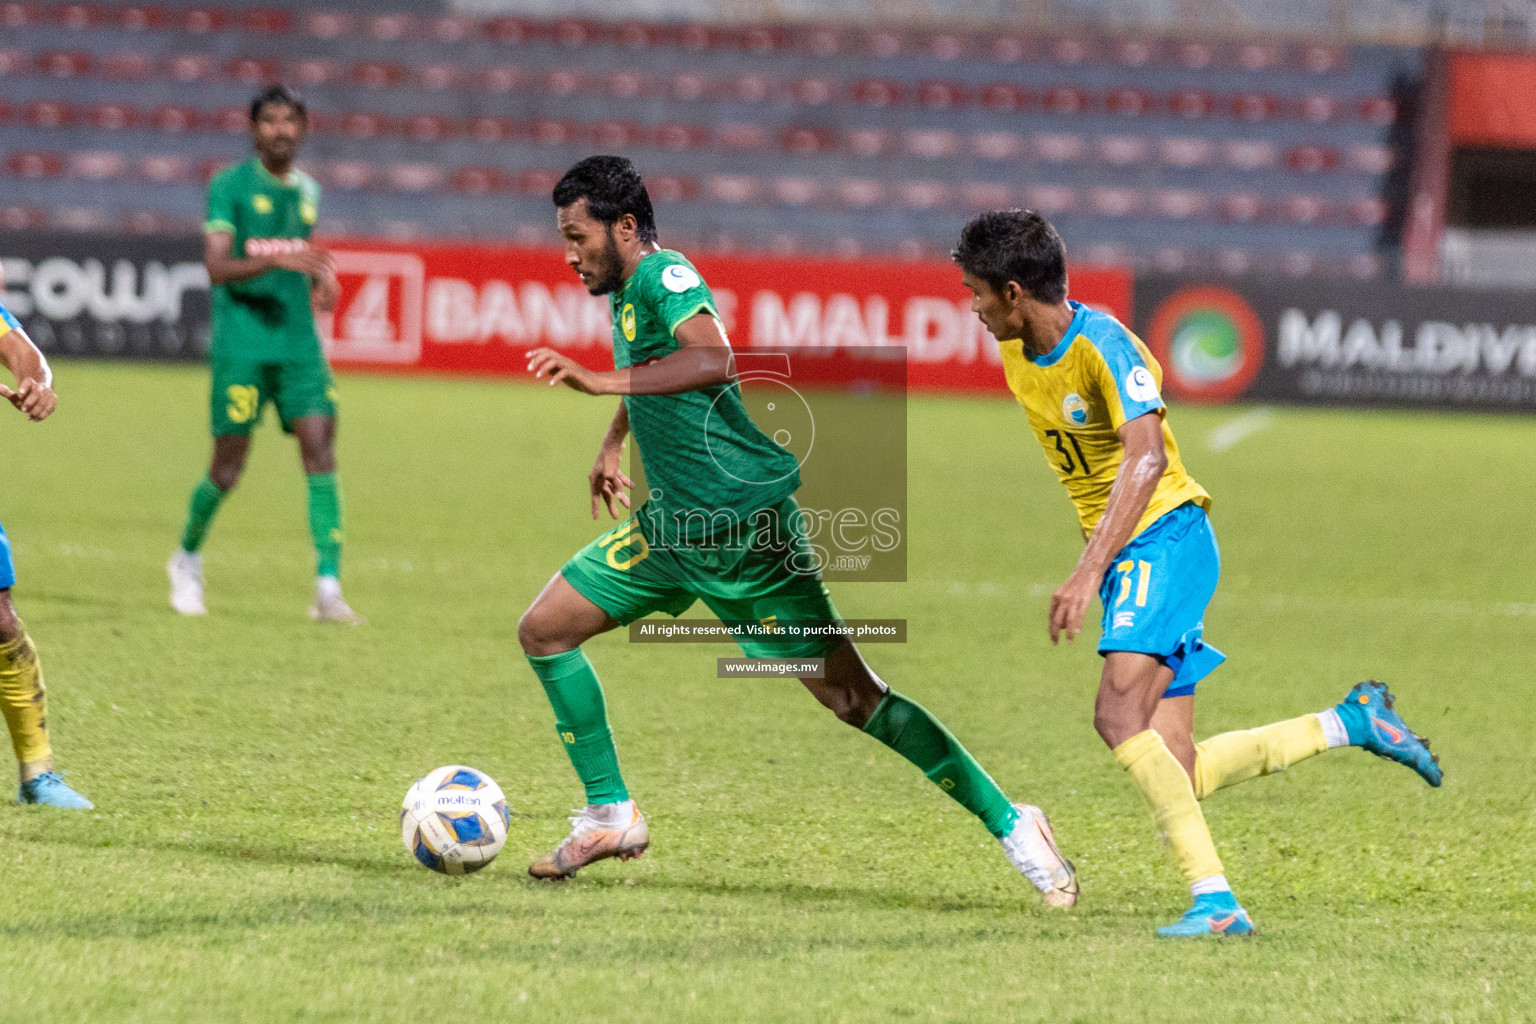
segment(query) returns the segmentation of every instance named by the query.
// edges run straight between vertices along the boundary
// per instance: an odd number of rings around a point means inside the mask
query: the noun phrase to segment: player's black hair
[[[1036,301],[1052,304],[1064,302],[1067,292],[1067,276],[1064,244],[1053,226],[1035,211],[1011,209],[983,213],[971,219],[963,228],[959,243],[951,252],[951,258],[964,270],[1001,292],[1009,281],[1015,281]]]
[[[653,207],[642,177],[631,160],[622,156],[598,155],[583,159],[568,170],[552,190],[552,200],[557,208],[563,208],[586,198],[588,212],[593,218],[606,225],[612,226],[625,214],[634,215],[637,225],[637,235],[643,242],[656,242],[658,235]]]
[[[307,109],[302,98],[296,91],[285,85],[275,84],[266,88],[252,100],[250,107],[250,120],[252,124],[256,123],[264,106],[271,104],[287,105],[293,107],[300,119],[307,122]]]

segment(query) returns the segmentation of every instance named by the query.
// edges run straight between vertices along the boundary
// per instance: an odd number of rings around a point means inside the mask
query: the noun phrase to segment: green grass
[[[1532,797],[1530,652],[1536,648],[1536,545],[1531,544],[1530,424],[1524,419],[1289,410],[1227,452],[1210,450],[1206,435],[1242,410],[1179,408],[1172,419],[1191,470],[1213,493],[1226,570],[1206,631],[1232,658],[1201,690],[1200,735],[1321,709],[1366,675],[1391,680],[1410,724],[1433,738],[1448,772],[1442,790],[1358,751],[1335,752],[1212,798],[1206,811],[1232,880],[1263,932],[1256,940],[1167,945],[1152,936],[1188,899],[1134,792],[1090,728],[1098,661],[1090,642],[1057,651],[1045,639],[1046,594],[1069,572],[1081,544],[1068,505],[1011,402],[917,398],[909,409],[910,581],[836,589],[845,615],[908,618],[911,642],[868,649],[880,673],[942,716],[1013,796],[1045,805],[1080,872],[1085,897],[1073,913],[1047,912],[978,825],[892,752],[839,724],[792,682],[714,680],[715,647],[628,645],[621,634],[589,645],[607,689],[627,778],[652,822],[653,848],[640,862],[601,864],[560,888],[531,883],[523,867],[560,837],[579,794],[541,691],[516,647],[515,622],[542,582],[598,529],[585,517],[585,476],[611,404],[509,383],[344,377],[340,453],[349,514],[348,598],[372,620],[364,629],[317,628],[306,620],[311,568],[302,477],[290,442],[268,424],[207,548],[210,618],[183,621],[166,609],[163,567],[207,452],[205,378],[197,369],[64,363],[58,417],[38,427],[6,414],[0,512],[19,557],[18,604],[44,654],[59,763],[99,807],[90,815],[0,807],[0,1019],[20,1021],[534,1020],[541,1021],[1524,1021],[1536,1019],[1536,797]],[[476,765],[500,780],[515,814],[499,863],[477,876],[449,880],[418,868],[397,838],[397,801],[419,773],[451,761]]]

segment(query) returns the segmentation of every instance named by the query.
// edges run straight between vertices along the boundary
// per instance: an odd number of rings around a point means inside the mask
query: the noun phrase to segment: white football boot
[[[1035,886],[1048,906],[1065,908],[1074,906],[1077,901],[1079,889],[1073,865],[1061,855],[1054,842],[1053,833],[1047,817],[1038,807],[1024,804],[1013,804],[1020,816],[1011,832],[999,840],[1010,861]]]
[[[615,857],[625,861],[640,857],[649,846],[648,825],[631,800],[620,804],[587,806],[578,811],[570,818],[573,827],[571,833],[548,855],[532,863],[528,869],[530,876],[553,881],[562,881],[575,876],[579,869],[598,860]]]
[[[188,552],[178,548],[169,559],[166,567],[171,586],[170,603],[174,610],[185,616],[199,616],[208,614],[204,601],[203,559],[200,553]]]
[[[318,622],[358,625],[366,624],[367,620],[348,605],[342,597],[339,580],[333,576],[322,576],[317,578],[315,603],[309,610],[310,618]]]

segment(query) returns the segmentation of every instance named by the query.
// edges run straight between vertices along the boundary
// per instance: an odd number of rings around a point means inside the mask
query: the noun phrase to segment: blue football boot
[[[21,785],[18,796],[18,803],[44,805],[77,810],[94,810],[94,804],[66,784],[60,774],[51,771],[42,774]]]
[[[1177,922],[1157,929],[1157,935],[1163,937],[1194,937],[1208,935],[1247,936],[1255,933],[1255,928],[1248,914],[1237,902],[1231,891],[1202,894],[1195,898],[1194,905]]]
[[[1416,735],[1393,709],[1394,700],[1385,683],[1372,680],[1356,684],[1336,709],[1345,726],[1351,745],[1360,746],[1376,755],[1413,768],[1431,787],[1439,787],[1444,779],[1437,756],[1430,753],[1428,740]]]

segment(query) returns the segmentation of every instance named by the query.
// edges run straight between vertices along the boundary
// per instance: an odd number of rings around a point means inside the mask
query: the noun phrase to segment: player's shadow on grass
[[[995,911],[1032,913],[1042,909],[1032,890],[1023,891],[1017,899],[990,899],[978,897],[926,895],[889,888],[867,888],[847,886],[820,886],[792,883],[778,885],[717,879],[637,878],[632,887],[644,890],[688,892],[708,896],[774,897],[788,904],[801,905],[855,904],[868,909],[885,910],[915,910],[936,913]],[[604,887],[629,888],[627,880],[603,878],[589,880]]]

